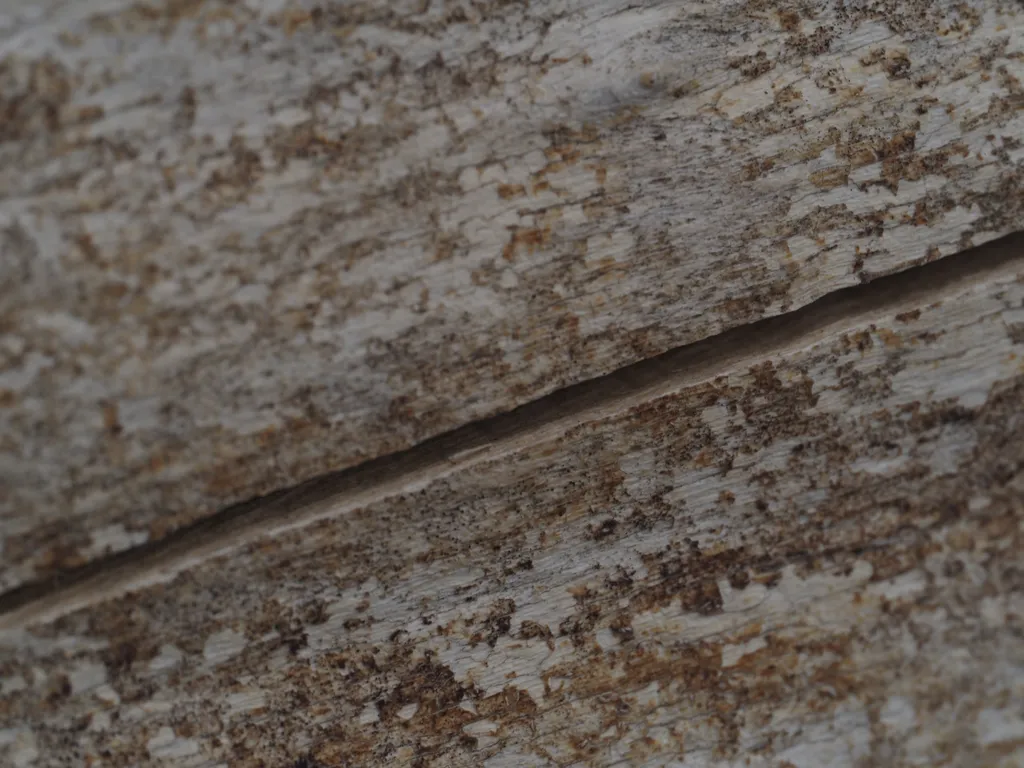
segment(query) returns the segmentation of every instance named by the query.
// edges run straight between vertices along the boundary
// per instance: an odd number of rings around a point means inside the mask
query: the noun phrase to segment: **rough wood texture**
[[[263,536],[227,543],[219,558],[123,574],[112,587],[81,590],[80,602],[29,606],[0,620],[1,740],[13,765],[366,766],[1018,766],[1024,758],[1024,587],[1021,568],[1024,486],[1024,258],[934,292],[850,316],[847,325],[735,362],[712,375],[699,371],[667,379],[644,396],[452,461],[449,471],[365,497],[335,500],[303,526],[264,526]]]
[[[988,240],[1021,221],[1022,11],[1017,0],[749,0],[664,2],[615,0],[327,2],[196,0],[7,0],[0,13],[0,587],[7,588],[151,539],[238,500],[394,450],[571,383],[751,320],[792,309],[836,288]]]

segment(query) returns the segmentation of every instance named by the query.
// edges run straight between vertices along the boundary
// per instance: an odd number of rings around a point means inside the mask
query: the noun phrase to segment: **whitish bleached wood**
[[[0,623],[0,742],[13,765],[338,766],[1017,766],[1024,757],[1024,587],[1021,568],[1024,477],[1024,263],[1020,259],[927,297],[852,316],[849,325],[703,376],[691,375],[560,429],[540,429],[498,452],[453,461],[450,470],[354,505],[341,498],[314,523],[266,533],[165,580],[143,571],[122,574],[120,591],[83,590],[79,600],[10,612]]]
[[[660,2],[626,0],[448,1],[6,0],[0,10],[0,585],[9,587],[154,538],[232,502],[391,451],[561,387],[738,324],[800,306],[827,291],[1004,234],[1021,222],[1022,12],[1018,0],[747,0]]]

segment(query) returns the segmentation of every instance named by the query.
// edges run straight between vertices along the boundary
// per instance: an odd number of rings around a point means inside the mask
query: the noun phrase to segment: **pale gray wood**
[[[150,540],[239,500],[371,458],[722,329],[798,307],[830,290],[1003,235],[1021,222],[1021,6],[1013,0],[839,2],[552,0],[532,2],[193,0],[7,0],[0,9],[0,533],[3,543],[0,587],[11,587]]]
[[[642,393],[450,460],[447,470],[323,502],[315,515],[281,521],[158,566],[149,560],[107,582],[100,580],[0,617],[0,740],[12,765],[360,766],[1017,766],[1024,757],[1024,595],[1020,565],[1024,494],[1024,267],[1020,257],[988,272],[848,317],[774,349],[713,368],[681,372]]]

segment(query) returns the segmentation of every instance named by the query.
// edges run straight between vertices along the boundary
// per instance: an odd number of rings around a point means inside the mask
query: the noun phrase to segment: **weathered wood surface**
[[[586,378],[757,318],[795,308],[833,289],[1003,235],[1021,222],[1023,14],[1018,0],[821,0],[449,2],[312,2],[200,0],[7,0],[0,9],[0,582],[4,589],[152,539],[236,501],[377,456]]]
[[[845,319],[724,365],[683,368],[627,397],[452,459],[447,471],[328,502],[312,517],[267,523],[246,537],[224,537],[219,556],[138,568],[7,614],[0,619],[0,740],[12,765],[355,766],[1018,766],[1024,758],[1024,525],[1024,256],[884,303],[844,307]]]

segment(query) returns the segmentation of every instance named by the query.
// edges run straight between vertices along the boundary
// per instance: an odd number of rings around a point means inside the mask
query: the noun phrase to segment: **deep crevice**
[[[21,626],[54,613],[60,614],[143,585],[171,578],[192,563],[229,551],[277,529],[296,526],[403,491],[408,486],[540,440],[548,430],[563,430],[588,419],[626,408],[650,398],[815,342],[829,331],[838,332],[871,316],[915,309],[998,274],[1024,273],[1024,235],[1021,231],[978,247],[834,292],[792,312],[740,326],[554,392],[508,412],[461,427],[400,451],[232,506],[155,541],[105,557],[59,575],[22,585],[0,595],[0,629]]]

